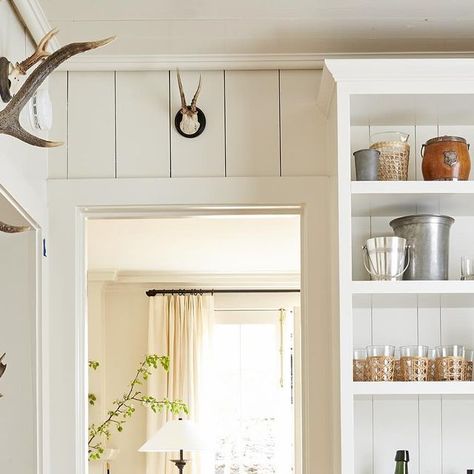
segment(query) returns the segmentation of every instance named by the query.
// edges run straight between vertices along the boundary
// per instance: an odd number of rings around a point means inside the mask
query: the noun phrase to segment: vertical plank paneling
[[[373,420],[372,416],[373,404],[371,397],[365,397],[354,400],[354,417],[355,435],[354,444],[355,466],[354,472],[357,474],[373,474],[373,427]]]
[[[473,445],[474,447],[474,398],[470,397],[454,397],[443,397],[442,404],[443,450],[443,474],[465,473],[467,469],[472,469],[474,464]]]
[[[68,84],[68,72],[55,72],[50,76],[48,84],[53,110],[53,124],[49,134],[50,140],[61,141],[65,142],[63,146],[52,148],[48,150],[48,175],[50,179],[67,179],[68,132],[67,128],[68,100],[67,94]]]
[[[280,176],[279,99],[279,71],[228,71],[226,75],[226,140],[227,176]]]
[[[281,158],[282,176],[327,175],[326,164],[326,118],[317,105],[317,97],[323,71],[313,70],[280,71],[281,128]]]
[[[181,72],[187,103],[190,104],[198,86],[200,74],[202,79],[202,86],[197,105],[204,113],[206,117],[206,128],[200,136],[191,139],[181,136],[177,131],[174,124],[176,114],[180,109],[181,105],[176,73],[172,71],[170,76],[171,96],[171,108],[170,112],[171,130],[171,173],[173,177],[225,176],[225,140],[224,117],[224,71]]]
[[[373,336],[374,344],[383,345],[389,344],[398,347],[405,345],[410,345],[417,344],[417,318],[416,295],[405,295],[402,300],[399,295],[373,295]]]
[[[434,397],[420,397],[419,402],[419,429],[420,451],[419,455],[420,463],[420,473],[442,473],[442,430],[441,407],[441,397]]]
[[[415,148],[411,154],[411,158],[415,160],[415,179],[421,181],[423,180],[422,169],[421,170],[422,160],[421,151],[422,145],[426,143],[426,141],[434,137],[438,136],[438,129],[437,125],[425,125],[421,126],[417,126],[415,131],[416,135],[415,144]]]
[[[441,343],[441,321],[440,300],[440,296],[436,295],[417,295],[418,305],[418,330],[419,334],[418,339],[418,343],[422,345],[427,345],[430,347],[435,347]]]
[[[115,174],[115,101],[114,72],[69,72],[68,117],[69,142],[68,158],[68,178],[113,178]]]
[[[374,473],[391,473],[394,469],[394,458],[396,450],[408,450],[410,453],[410,474],[416,474],[419,472],[418,465],[419,461],[418,450],[419,437],[418,422],[418,402],[417,397],[407,397],[392,399],[389,397],[374,397],[374,428],[373,432],[374,448]]]
[[[169,177],[170,172],[169,139],[169,76],[167,72],[159,71],[143,71],[139,72],[116,72],[116,112],[117,128],[116,132],[117,154],[117,177]]]
[[[372,343],[372,319],[371,296],[367,295],[355,295],[353,298],[353,342],[354,348],[364,348]]]

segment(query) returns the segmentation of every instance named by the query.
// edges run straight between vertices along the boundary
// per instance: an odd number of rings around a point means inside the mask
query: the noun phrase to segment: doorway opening
[[[108,425],[109,436],[95,436],[92,445],[101,447],[89,464],[89,473],[114,474],[158,472],[174,473],[177,468],[170,462],[179,452],[158,456],[137,451],[155,430],[176,416],[195,420],[210,445],[196,457],[184,452],[190,460],[184,472],[223,474],[285,474],[301,472],[301,403],[300,320],[301,224],[299,214],[282,211],[253,213],[248,209],[237,213],[217,211],[199,214],[182,212],[154,216],[150,218],[88,219],[86,223],[89,386],[89,426],[97,427],[108,418],[130,386],[130,381],[146,355],[156,354],[169,357],[169,372],[152,369],[138,390],[143,395],[174,401],[178,395],[190,412],[174,416],[154,412],[138,396],[128,404],[132,409]]]

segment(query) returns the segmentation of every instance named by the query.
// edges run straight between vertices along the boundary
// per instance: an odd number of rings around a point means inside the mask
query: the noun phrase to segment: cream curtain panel
[[[207,294],[192,294],[180,295],[170,294],[150,297],[149,308],[148,353],[170,356],[170,369],[168,373],[158,369],[148,380],[148,393],[160,399],[183,400],[190,408],[190,418],[205,425],[206,414],[205,393],[209,383],[211,333],[213,324],[214,296]],[[175,474],[177,468],[170,461],[174,456],[170,453],[148,453],[146,474]],[[157,414],[147,410],[147,440],[172,417],[167,413]],[[209,460],[203,461],[201,456],[192,455],[190,464],[185,467],[188,474],[207,474]],[[201,469],[204,462],[206,467]],[[189,453],[185,456],[190,457]]]

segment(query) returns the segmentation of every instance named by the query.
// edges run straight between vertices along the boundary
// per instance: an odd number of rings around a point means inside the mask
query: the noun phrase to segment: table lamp
[[[180,456],[179,459],[171,460],[177,467],[180,474],[182,474],[187,461],[183,456],[184,451],[199,451],[209,449],[209,442],[207,441],[197,425],[193,421],[180,419],[172,420],[168,422],[151,437],[139,450],[139,452],[175,452],[179,451]]]

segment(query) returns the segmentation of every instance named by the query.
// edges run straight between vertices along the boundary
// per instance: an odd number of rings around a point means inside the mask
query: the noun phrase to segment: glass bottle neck
[[[408,463],[404,461],[398,461],[397,463],[396,461],[395,474],[408,474]]]

